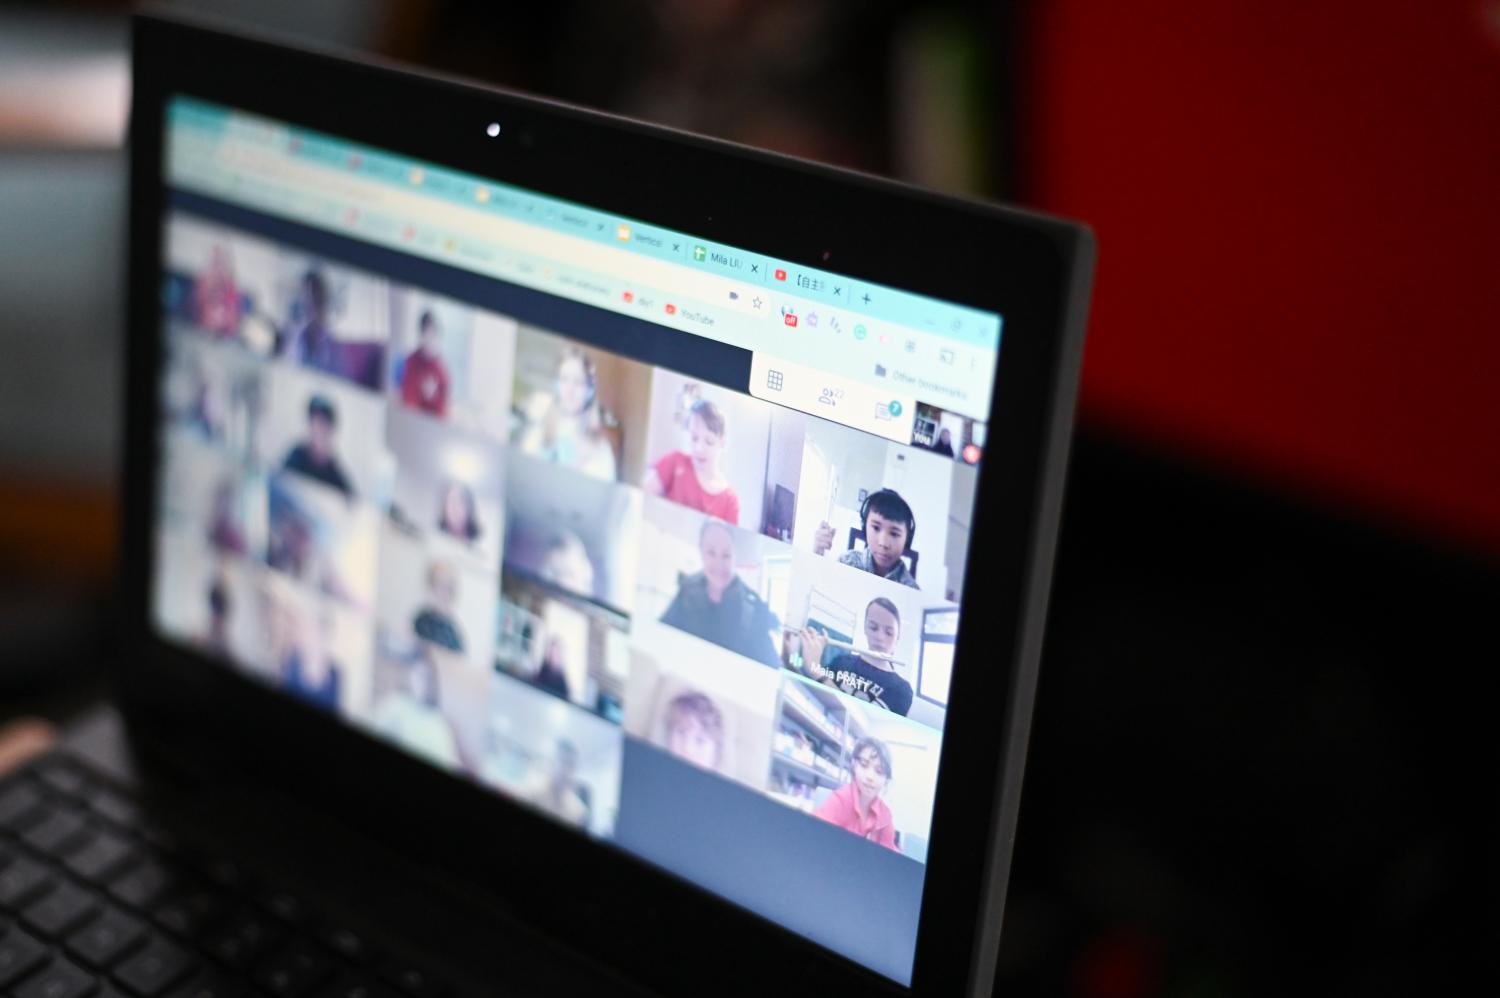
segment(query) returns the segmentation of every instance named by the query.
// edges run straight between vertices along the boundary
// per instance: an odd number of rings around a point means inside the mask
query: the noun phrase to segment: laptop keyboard
[[[295,891],[244,869],[232,860],[175,839],[145,816],[132,798],[74,760],[51,755],[0,782],[0,994],[22,998],[449,998],[454,992],[428,970],[376,945],[365,933],[321,916]]]

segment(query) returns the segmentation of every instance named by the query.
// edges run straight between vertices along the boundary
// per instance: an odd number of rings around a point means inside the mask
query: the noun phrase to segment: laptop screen
[[[155,631],[428,762],[669,871],[895,980],[909,983],[974,504],[1000,336],[1000,317],[558,199],[182,96],[167,104],[159,483],[151,606]]]

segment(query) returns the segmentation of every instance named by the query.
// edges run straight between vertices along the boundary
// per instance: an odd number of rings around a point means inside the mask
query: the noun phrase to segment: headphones
[[[861,532],[866,530],[870,505],[878,497],[887,495],[902,503],[910,510],[910,506],[892,489],[883,488],[873,493],[868,494],[860,507],[859,518]],[[908,555],[911,551],[914,540],[916,525],[913,512],[905,520],[908,529],[903,553]]]

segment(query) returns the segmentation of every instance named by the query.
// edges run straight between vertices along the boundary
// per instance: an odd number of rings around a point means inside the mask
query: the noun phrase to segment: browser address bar
[[[754,310],[748,293],[753,285],[702,273],[685,266],[651,258],[531,224],[423,196],[418,189],[406,191],[316,164],[297,160],[248,143],[227,139],[217,142],[208,157],[212,166],[302,192],[314,191],[357,207],[386,213],[407,224],[441,229],[445,235],[461,235],[630,283],[640,283],[769,321],[770,309]]]

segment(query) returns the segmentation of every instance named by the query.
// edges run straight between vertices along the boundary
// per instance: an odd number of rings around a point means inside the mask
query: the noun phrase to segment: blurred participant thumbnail
[[[440,531],[450,537],[469,544],[475,543],[486,533],[481,525],[473,489],[468,485],[455,479],[448,479],[442,485],[439,492],[437,527]]]
[[[464,637],[453,616],[459,582],[456,572],[448,562],[435,560],[429,563],[426,574],[426,599],[412,618],[412,632],[423,641],[460,654],[465,652]]]
[[[649,647],[633,649],[624,722],[626,732],[657,747],[687,763],[762,791],[770,757],[770,738],[779,686],[777,675],[763,670],[747,670],[727,661],[712,661],[724,653],[704,649],[687,637],[664,631],[653,634]]]
[[[440,352],[440,328],[435,314],[429,310],[423,312],[418,321],[418,345],[403,360],[398,380],[401,400],[405,406],[442,418],[447,411],[451,379],[447,365]]]
[[[221,656],[229,657],[230,642],[229,633],[230,621],[235,608],[225,576],[221,572],[212,580],[206,595],[209,609],[209,621],[203,636],[205,646]]]
[[[159,531],[153,577],[153,605],[157,626],[164,635],[193,646],[209,654],[244,665],[254,660],[258,643],[255,599],[256,574],[253,564],[212,551],[192,531],[166,528]]]
[[[240,320],[244,307],[239,288],[235,280],[229,249],[225,244],[216,244],[211,251],[208,267],[195,281],[192,292],[192,308],[195,324],[216,336],[231,337],[238,334]]]
[[[274,245],[225,226],[209,223],[174,211],[166,226],[167,279],[162,295],[167,317],[217,341],[241,343],[265,354],[272,337],[265,316],[273,297],[277,254]]]
[[[166,419],[174,426],[187,429],[204,441],[222,446],[238,456],[255,453],[264,400],[261,373],[256,362],[230,349],[183,337],[168,339],[168,365],[163,387],[163,401]]]
[[[400,285],[390,288],[390,326],[392,333],[392,368],[389,379],[395,397],[404,408],[467,430],[503,437],[508,421],[512,358],[515,344],[515,322],[507,317]]]
[[[380,537],[380,573],[377,616],[382,657],[401,661],[418,655],[426,646],[463,660],[471,671],[488,672],[494,645],[496,579],[490,572],[476,570],[450,554],[452,548],[431,538],[424,540],[388,527]]]
[[[603,481],[627,480],[626,470],[637,466],[642,442],[632,436],[644,432],[651,373],[649,367],[530,328],[521,329],[517,346],[514,396],[517,402],[512,443],[520,452]]]
[[[366,697],[370,656],[370,629],[366,619],[342,609],[274,575],[265,576],[262,592],[263,617],[266,627],[265,665],[273,682],[297,698],[327,711],[345,711]]]
[[[596,604],[563,595],[540,583],[507,571],[502,575],[499,637],[495,664],[502,671],[552,695],[592,711],[609,720],[618,721],[622,714],[629,660],[628,618]]]
[[[507,464],[506,529],[503,558],[507,570],[531,576],[575,595],[591,599],[626,614],[633,608],[639,541],[642,497],[636,489],[581,478],[568,470],[511,451]]]
[[[242,495],[238,478],[232,474],[226,474],[215,484],[209,518],[206,528],[206,538],[211,546],[223,553],[241,555],[247,553],[248,547],[244,526],[244,512],[241,507]]]
[[[431,652],[425,649],[401,662],[399,684],[383,696],[375,706],[372,722],[378,734],[417,755],[445,768],[456,769],[460,767],[458,740],[453,726],[441,709],[441,695],[439,674]]]
[[[336,451],[337,412],[333,403],[324,395],[313,395],[308,402],[306,436],[289,451],[282,463],[283,470],[306,476],[340,492],[347,498],[353,498],[353,488]]]
[[[968,417],[920,401],[916,406],[913,424],[912,445],[970,465],[976,465],[981,461],[985,440],[985,424]]]
[[[202,443],[192,434],[181,429],[166,434],[160,493],[162,525],[188,532],[210,548],[225,555],[245,555],[253,550],[259,553],[264,527],[264,494],[261,480],[219,449]]]
[[[388,512],[392,521],[410,534],[438,535],[492,571],[498,564],[501,547],[501,496],[503,488],[503,464],[497,448],[484,438],[407,412],[394,410],[387,415],[386,442],[397,468]]]
[[[721,764],[724,756],[725,724],[723,713],[715,702],[706,694],[696,690],[679,693],[667,702],[663,712],[662,727],[667,749],[675,756],[704,769],[715,771]]]
[[[592,794],[589,785],[578,778],[579,751],[576,745],[568,738],[560,738],[556,742],[551,756],[534,775],[525,792],[526,800],[564,823],[581,827],[588,827],[592,814]]]
[[[384,280],[288,252],[279,260],[279,282],[284,300],[277,336],[277,354],[300,366],[334,376],[377,392],[382,387],[388,316],[387,287]]]
[[[570,699],[570,687],[564,647],[559,637],[553,636],[545,640],[541,661],[532,677],[532,681],[537,687],[562,699]]]
[[[471,662],[436,645],[420,642],[413,646],[391,645],[383,634],[377,656],[371,709],[365,721],[376,735],[442,768],[478,774],[485,753],[492,675],[486,670],[476,669]]]
[[[307,476],[341,492],[345,498],[354,498],[354,490],[341,462],[335,444],[335,435],[338,431],[339,413],[324,395],[314,395],[308,402],[308,435],[288,451],[282,469]]]
[[[373,602],[375,581],[378,516],[372,507],[347,504],[340,495],[318,484],[281,473],[268,482],[266,563],[272,568],[324,594],[357,607],[368,608]]]
[[[384,401],[378,396],[349,387],[324,375],[286,367],[273,367],[266,372],[267,404],[259,435],[261,465],[267,469],[284,470],[337,491],[346,498],[386,506],[396,465],[385,447],[386,417]]]
[[[488,784],[562,822],[601,837],[612,833],[619,807],[622,742],[619,728],[504,675],[496,675],[492,701],[489,741],[480,776]]]
[[[655,616],[660,622],[774,668],[779,667],[780,613],[790,572],[790,557],[771,556],[777,546],[755,534],[733,528],[726,523],[658,500],[648,500],[641,544],[654,555],[642,564],[642,581],[636,612]]]

